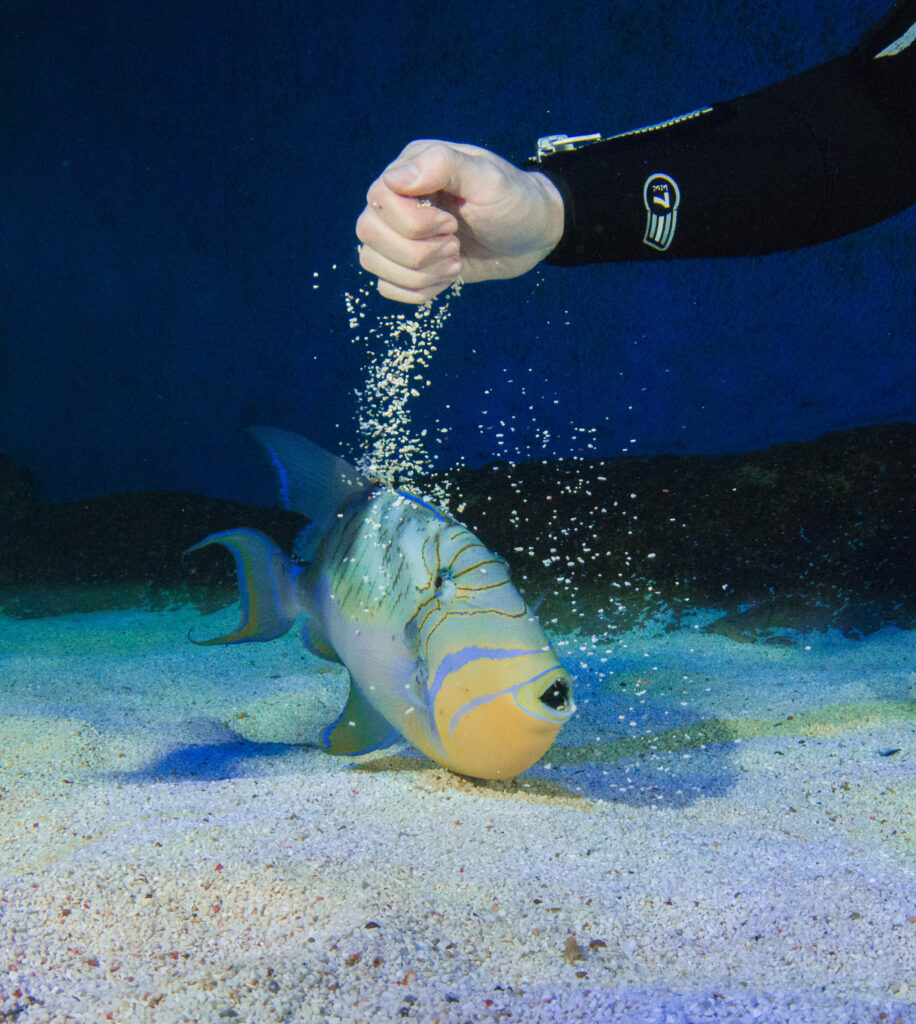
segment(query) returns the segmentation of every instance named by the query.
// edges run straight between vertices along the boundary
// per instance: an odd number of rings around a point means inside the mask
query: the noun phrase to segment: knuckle
[[[384,198],[387,191],[386,187],[380,177],[374,181],[370,186],[366,194],[366,198],[367,206],[371,208],[377,208],[381,203]]]
[[[434,230],[435,224],[431,224],[427,211],[418,209],[403,225],[402,234],[412,242],[421,243],[426,239],[430,237],[432,231]]]
[[[447,143],[437,141],[430,143],[428,148],[424,153],[424,157],[432,166],[437,173],[441,175],[445,173],[453,161],[454,157],[454,151]]]
[[[380,295],[385,298],[407,304],[421,305],[426,299],[414,293],[397,286],[392,285],[382,279],[378,279],[377,288]]]
[[[425,302],[435,297],[445,290],[449,286],[450,282],[441,282],[434,286],[423,290],[423,296],[422,301]]]
[[[427,256],[422,247],[414,245],[407,249],[405,256],[402,263],[406,268],[414,272],[418,272],[422,270],[427,261]]]
[[[369,221],[368,210],[364,210],[362,214],[358,218],[356,222],[355,232],[359,240],[365,243],[367,240],[367,229],[369,226]]]
[[[360,265],[363,269],[370,272],[374,272],[375,263],[373,250],[366,246],[362,246],[359,250],[358,257]]]

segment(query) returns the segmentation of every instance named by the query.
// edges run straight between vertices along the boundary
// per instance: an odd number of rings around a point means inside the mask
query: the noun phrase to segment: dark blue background
[[[81,497],[118,489],[186,489],[241,499],[268,501],[267,483],[235,431],[253,421],[286,426],[330,446],[353,438],[353,389],[361,382],[362,349],[352,341],[342,294],[360,285],[352,227],[371,179],[413,137],[442,137],[484,145],[515,159],[529,155],[539,134],[632,128],[765,85],[848,50],[890,1],[775,0],[767,4],[718,0],[421,4],[351,0],[292,2],[4,0],[0,16],[0,449],[32,468],[53,499]],[[601,454],[726,451],[812,437],[828,429],[916,416],[912,367],[915,210],[817,249],[757,258],[540,270],[518,281],[469,287],[455,304],[432,369],[433,386],[417,407],[418,427],[440,420],[452,427],[443,459],[485,460],[498,453],[493,433],[478,433],[482,406],[530,436],[532,421],[552,430],[558,455],[575,449],[569,423],[595,427]],[[396,307],[374,298],[369,317]]]

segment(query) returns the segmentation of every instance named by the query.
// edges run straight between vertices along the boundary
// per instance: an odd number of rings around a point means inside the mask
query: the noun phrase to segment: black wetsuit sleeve
[[[654,126],[546,157],[536,166],[554,182],[564,199],[565,234],[546,262],[565,264],[634,259],[755,254],[810,245],[848,234],[886,218],[916,202],[916,0],[902,0],[849,54],[770,87]]]

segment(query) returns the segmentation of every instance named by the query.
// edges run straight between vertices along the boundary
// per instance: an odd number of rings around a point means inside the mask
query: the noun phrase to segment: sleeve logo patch
[[[680,201],[680,190],[674,179],[664,173],[654,173],[647,178],[643,190],[644,203],[647,213],[647,221],[645,235],[643,240],[645,244],[660,251],[666,251],[673,241],[677,220],[677,211]]]

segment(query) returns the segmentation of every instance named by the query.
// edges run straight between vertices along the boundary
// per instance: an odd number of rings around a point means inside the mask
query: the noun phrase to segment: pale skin
[[[378,290],[384,297],[404,303],[423,304],[459,280],[469,283],[520,276],[536,266],[561,240],[564,220],[562,196],[548,178],[536,171],[523,171],[484,148],[435,140],[418,140],[410,143],[367,191],[367,205],[356,224],[362,267],[378,279]]]

